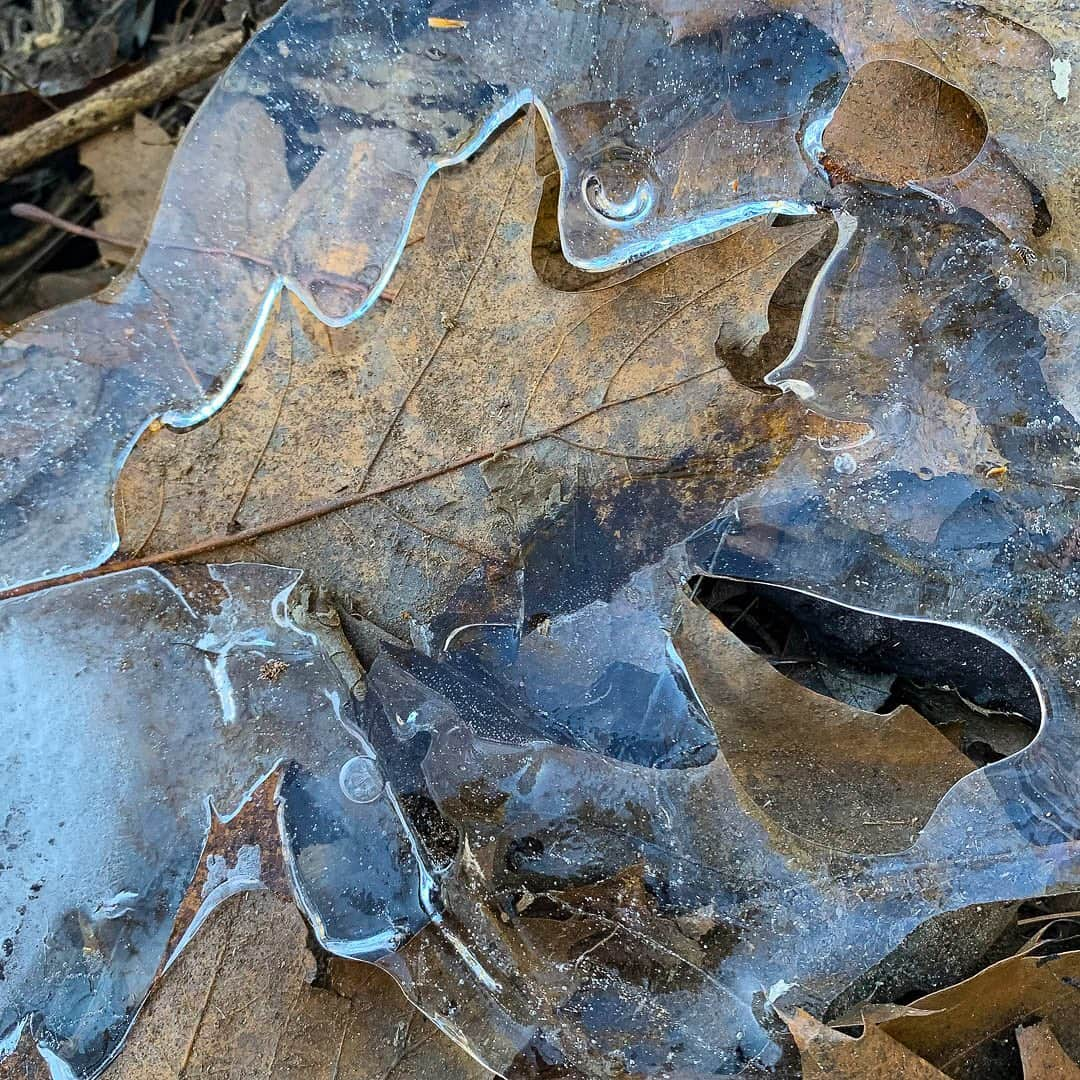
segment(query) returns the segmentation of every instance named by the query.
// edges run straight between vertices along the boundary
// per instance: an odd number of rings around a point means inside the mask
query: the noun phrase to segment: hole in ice
[[[906,705],[917,710],[979,767],[1019,751],[1035,737],[1041,713],[1034,686],[1020,662],[985,638],[953,627],[870,614],[787,589],[755,582],[700,578],[694,589],[696,598],[747,645],[787,677],[816,692],[863,710],[885,714]]]
[[[833,224],[818,243],[792,266],[781,280],[770,299],[768,309],[768,330],[761,338],[741,348],[732,346],[724,347],[717,341],[717,355],[737,383],[753,391],[770,396],[777,396],[777,389],[765,383],[765,376],[784,362],[794,346],[803,309],[812,284],[836,243],[838,229]],[[806,218],[785,219],[784,225],[805,223]]]
[[[877,617],[782,589],[723,578],[698,578],[692,584],[694,602],[686,602],[672,640],[713,729],[722,755],[736,782],[778,830],[829,851],[875,856],[910,849],[949,790],[989,760],[1019,751],[1033,736],[1034,687],[1019,664],[993,644],[973,634],[935,624]]]
[[[852,79],[823,135],[824,165],[834,181],[841,182],[854,178],[883,181],[899,188],[912,181],[954,174],[966,168],[978,155],[987,137],[987,124],[979,105],[960,89],[920,69],[898,61],[876,60],[861,67]]]

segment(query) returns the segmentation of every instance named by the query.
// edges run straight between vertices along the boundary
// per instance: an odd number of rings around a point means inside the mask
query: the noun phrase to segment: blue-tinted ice
[[[116,547],[110,485],[129,444],[154,416],[190,426],[223,404],[252,358],[284,287],[330,324],[362,316],[394,270],[421,187],[434,169],[462,159],[529,102],[548,125],[561,170],[560,229],[566,258],[589,271],[646,259],[766,213],[832,213],[840,239],[812,286],[790,355],[764,381],[804,402],[806,415],[858,422],[864,435],[841,444],[796,437],[788,449],[737,458],[713,502],[673,486],[661,514],[589,515],[609,493],[583,485],[571,504],[575,544],[544,554],[545,532],[523,538],[531,555],[496,587],[482,566],[412,648],[384,648],[361,679],[344,641],[305,619],[295,572],[252,565],[129,571],[0,604],[4,825],[0,1038],[25,1022],[54,1059],[92,1076],[115,1050],[160,965],[209,823],[207,800],[226,814],[281,760],[281,834],[297,898],[325,948],[387,966],[413,1001],[488,1067],[508,1075],[734,1075],[781,1061],[773,1001],[823,1008],[927,919],[948,910],[1080,886],[1076,639],[1079,455],[1073,220],[1045,156],[1023,154],[1033,116],[1059,107],[1044,37],[967,5],[775,5],[580,2],[387,4],[290,1],[221,79],[181,146],[147,248],[115,294],[48,313],[13,331],[0,351],[1,577],[10,584],[100,562]],[[751,579],[992,642],[1031,683],[1042,714],[1039,735],[1022,751],[979,770],[911,709],[881,716],[840,705],[785,680],[697,602],[704,580]],[[817,160],[823,130],[854,69],[882,56],[916,63],[991,94],[994,64],[1025,71],[1021,105],[990,102],[988,144],[966,171],[899,190],[856,182],[832,189]],[[846,786],[823,818],[812,786],[785,800],[775,778],[840,760]],[[1076,145],[1050,125],[1051,159]],[[589,546],[592,568],[562,587]],[[698,463],[689,441],[671,476]],[[737,417],[739,387],[724,384]]]

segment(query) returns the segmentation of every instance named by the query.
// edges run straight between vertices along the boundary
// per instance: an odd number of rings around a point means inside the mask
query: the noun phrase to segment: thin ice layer
[[[586,566],[569,590],[548,574],[533,575],[496,632],[431,635],[444,651],[388,654],[372,673],[370,747],[325,719],[341,757],[301,742],[280,752],[307,764],[288,793],[286,825],[300,895],[322,938],[344,954],[382,957],[418,1004],[492,1066],[523,1071],[554,1063],[601,1075],[617,1052],[637,1071],[735,1072],[776,1059],[767,1000],[824,1002],[932,913],[964,905],[1076,885],[1075,467],[1075,329],[1067,277],[997,230],[1020,217],[957,210],[958,197],[858,190],[842,194],[841,246],[818,278],[794,353],[772,380],[822,413],[865,421],[873,436],[855,445],[772,442],[767,482],[737,463],[742,494],[661,566],[619,592],[624,563],[611,558],[593,581]],[[723,751],[724,707],[698,678],[716,658],[700,611],[678,611],[680,577],[705,572],[755,577],[901,616],[959,622],[1011,649],[1034,675],[1045,706],[1043,734],[1022,754],[959,780],[908,850],[856,854],[777,825],[758,789],[743,786]],[[41,506],[86,513],[65,479],[90,459],[66,420],[82,394],[106,405],[86,432],[105,448],[129,419],[123,394],[149,386],[125,361],[127,337],[143,343],[156,366],[182,350],[191,373],[190,419],[207,399],[200,371],[227,393],[236,326],[244,342],[265,287],[279,279],[278,259],[330,317],[333,292],[302,265],[300,230],[244,137],[257,132],[260,153],[287,129],[302,160],[311,130],[287,128],[293,101],[261,96],[275,73],[255,70],[254,92],[222,89],[210,108],[238,99],[188,140],[205,155],[197,176],[216,228],[236,210],[255,220],[242,253],[190,252],[176,237],[151,249],[131,286],[156,315],[123,310],[91,352],[99,367],[61,354],[82,328],[61,318],[14,362],[42,413],[14,397],[25,424],[8,428],[16,476],[46,433],[61,450],[53,504],[24,499],[26,538],[42,553],[71,534],[41,529]],[[258,656],[267,598],[239,652],[191,627],[176,638],[216,653],[180,665],[184,699],[209,702],[202,720],[244,731],[233,661]],[[69,952],[73,981],[60,969],[57,1029],[94,1023],[97,1000],[80,997],[98,923],[132,918],[139,893],[123,878],[88,893]],[[628,544],[628,533],[674,527],[650,517],[609,525],[597,513],[585,520],[640,570],[668,540]],[[237,800],[280,751],[237,739],[226,756],[226,790]],[[324,46],[323,12],[278,41],[277,71],[308,35]],[[598,206],[635,208],[641,186],[581,186]],[[333,108],[319,132],[310,179],[335,158]],[[76,623],[100,653],[101,623],[118,618],[113,603]],[[330,184],[334,222],[348,197],[368,198],[378,185]],[[845,40],[882,33],[885,23],[863,16],[847,23]],[[245,148],[245,170],[213,171],[226,146]],[[171,594],[146,617],[177,634]],[[548,561],[555,570],[589,540],[574,518],[573,544]],[[918,21],[920,33],[961,46],[932,19]],[[655,205],[658,235],[677,235],[662,202]],[[237,181],[220,204],[206,177]],[[633,178],[634,155],[614,154],[620,178]],[[22,731],[12,745],[38,745],[45,726]],[[252,274],[247,292],[221,263]],[[196,219],[196,195],[171,188]],[[984,28],[988,14],[949,7]],[[219,334],[224,353],[205,350],[206,335]],[[23,850],[49,854],[44,833]],[[993,24],[1002,50],[1015,32]],[[140,813],[140,779],[126,797]],[[112,968],[95,988],[108,1000]],[[455,29],[431,34],[442,50]],[[156,696],[171,702],[165,686],[146,681]],[[716,194],[717,165],[702,181]],[[690,451],[669,470],[693,468]],[[333,248],[321,232],[317,260]],[[240,318],[220,318],[235,300]],[[122,1022],[111,1004],[104,1023]]]
[[[435,881],[433,925],[384,961],[419,1006],[495,1071],[531,1076],[558,1065],[585,1076],[605,1076],[613,1064],[633,1075],[732,1075],[781,1063],[776,1021],[765,999],[822,1007],[929,918],[958,908],[1076,886],[1075,842],[1061,835],[1032,838],[1015,822],[1015,809],[987,772],[975,772],[931,725],[909,710],[887,717],[843,707],[783,679],[707,612],[686,598],[678,582],[694,563],[678,548],[661,565],[639,573],[610,599],[554,617],[532,631],[477,624],[435,639],[431,655],[390,650],[370,670],[364,728],[417,837],[415,879]],[[592,715],[599,671],[606,671],[605,710],[628,736],[650,715],[664,735],[664,758],[599,746]],[[754,729],[792,730],[800,721],[816,731],[799,779],[791,792]],[[908,823],[875,853],[859,853],[874,825],[902,816]],[[675,688],[661,717],[655,685],[666,677]],[[828,787],[828,771],[840,770],[851,790]]]
[[[815,282],[795,351],[772,377],[825,414],[860,420],[867,437],[845,446],[786,440],[767,479],[742,464],[743,493],[665,557],[659,535],[683,514],[618,516],[602,490],[583,491],[569,508],[572,547],[548,524],[528,539],[526,564],[485,607],[479,574],[461,611],[441,615],[423,648],[387,650],[369,672],[362,741],[309,763],[303,801],[287,791],[286,824],[305,908],[331,948],[385,963],[419,1006],[493,1069],[529,1073],[555,1064],[602,1076],[616,1055],[635,1072],[726,1075],[780,1060],[771,998],[821,1008],[927,919],[945,910],[1077,887],[1076,673],[1068,652],[1075,612],[1075,422],[1060,395],[1072,357],[1027,306],[1036,286],[1023,254],[978,213],[949,213],[926,195],[844,191],[839,246]],[[872,729],[873,713],[829,721],[841,766],[855,737],[862,757],[904,790],[880,811],[910,815],[909,837],[871,851],[842,839],[866,824],[866,777],[833,835],[795,798],[781,812],[730,744],[732,711],[765,707],[750,677],[739,701],[740,673],[753,661],[708,614],[686,602],[682,583],[702,572],[768,580],[900,616],[963,624],[1018,656],[1034,679],[1044,707],[1041,735],[1023,752],[978,772],[944,756],[924,776],[912,762]],[[933,753],[934,734],[910,716],[882,719],[883,734],[917,738]],[[111,910],[126,907],[132,888],[109,893]],[[803,690],[785,708],[821,708]],[[223,686],[221,663],[209,663],[210,687]],[[238,744],[233,766],[242,772],[250,747]]]
[[[338,785],[338,772],[351,758],[368,753],[351,720],[350,688],[332,658],[340,648],[330,635],[302,628],[289,614],[298,573],[273,567],[239,564],[192,571],[179,585],[145,569],[5,603],[0,609],[0,687],[4,704],[1,818],[5,866],[0,876],[1,970],[0,1031],[7,1033],[29,1016],[35,1040],[82,1076],[92,1074],[115,1050],[163,961],[178,905],[193,874],[209,825],[208,803],[227,816],[278,762],[289,763],[282,782],[282,822],[298,895],[317,899],[329,888],[328,912],[350,935],[352,951],[381,950],[415,918],[415,897],[394,886],[394,837],[400,833],[391,810],[354,805]],[[257,886],[260,852],[248,852],[251,868],[234,867],[240,888]],[[346,857],[353,872],[344,881],[339,866]],[[310,821],[311,803],[319,804],[318,822]]]
[[[524,105],[534,101],[549,124],[562,175],[559,215],[563,247],[570,261],[594,271],[644,257],[767,212],[806,213],[826,189],[814,159],[821,133],[854,67],[878,56],[907,58],[937,70],[944,67],[923,39],[978,59],[987,47],[971,11],[928,2],[916,25],[884,2],[870,12],[817,3],[679,6],[605,0],[597,4],[460,2],[351,4],[293,0],[250,42],[201,108],[178,149],[147,246],[124,280],[107,294],[33,318],[10,335],[0,351],[0,443],[6,451],[0,478],[0,584],[12,584],[98,563],[116,548],[111,482],[132,443],[154,416],[181,428],[198,422],[222,406],[251,361],[281,289],[290,289],[330,324],[356,319],[375,300],[396,265],[422,187],[435,169],[462,159]],[[981,191],[996,174],[991,165],[963,183]]]
[[[863,436],[845,443],[795,442],[782,459],[655,567],[613,581],[614,551],[639,550],[657,522],[613,515],[609,494],[597,488],[582,500],[605,507],[606,520],[571,507],[575,558],[561,561],[531,536],[517,604],[500,599],[488,626],[474,601],[459,622],[442,615],[428,653],[388,652],[371,668],[365,728],[420,838],[439,891],[440,931],[420,934],[388,962],[415,1000],[494,1069],[528,1074],[558,1065],[599,1077],[616,1060],[628,1073],[726,1075],[780,1060],[772,999],[822,1010],[929,917],[970,906],[1074,889],[1080,884],[1079,677],[1075,659],[1079,426],[1071,403],[1076,379],[1075,325],[1061,306],[1060,283],[983,215],[919,194],[853,187],[839,192],[839,245],[814,282],[793,351],[768,382],[798,396],[817,414],[863,424]],[[1038,737],[1016,754],[976,771],[916,714],[836,716],[803,690],[766,715],[776,677],[763,659],[743,656],[719,622],[684,597],[683,584],[701,573],[771,582],[868,611],[967,629],[1011,655],[1031,677],[1042,712]],[[816,731],[793,784],[762,731]],[[633,740],[646,719],[665,738],[663,758]],[[830,765],[838,779],[815,791]]]

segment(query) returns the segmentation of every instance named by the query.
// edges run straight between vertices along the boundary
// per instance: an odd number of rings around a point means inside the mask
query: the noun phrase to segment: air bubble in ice
[[[342,791],[346,798],[355,803],[370,803],[379,798],[383,791],[383,779],[377,763],[372,757],[354,756],[344,763],[339,774],[339,783]]]
[[[626,168],[606,170],[603,175],[593,172],[587,173],[582,182],[582,189],[585,202],[594,213],[606,221],[622,226],[630,225],[642,220],[651,212],[655,199],[653,184],[648,177],[634,174]]]

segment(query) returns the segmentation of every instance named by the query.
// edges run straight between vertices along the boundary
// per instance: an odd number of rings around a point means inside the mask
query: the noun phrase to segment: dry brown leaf
[[[93,193],[100,199],[102,214],[94,225],[99,232],[139,244],[148,229],[157,206],[160,191],[175,148],[172,139],[157,123],[140,114],[136,114],[131,125],[119,128],[85,141],[80,147],[80,162],[94,173]],[[100,243],[102,257],[109,262],[127,264],[132,251],[111,244]]]
[[[767,299],[788,268],[815,243],[830,223],[817,219],[778,229],[760,221],[635,277],[581,291],[557,291],[538,278],[530,239],[546,179],[535,171],[534,119],[511,125],[470,163],[442,174],[425,239],[407,251],[395,300],[344,330],[330,330],[289,301],[282,302],[262,358],[228,407],[201,429],[181,436],[162,430],[143,439],[121,477],[119,516],[126,549],[148,553],[288,515],[309,502],[407,478],[475,453],[484,456],[521,434],[567,423],[567,428],[514,454],[515,498],[496,497],[479,467],[460,470],[216,556],[301,565],[332,588],[343,608],[407,640],[412,619],[431,615],[478,562],[516,559],[518,537],[585,487],[608,520],[638,491],[647,492],[617,540],[640,563],[641,543],[660,548],[706,520],[745,483],[771,471],[797,439],[829,428],[788,398],[771,401],[737,384],[717,361],[716,346],[741,347],[766,333]]]
[[[830,1080],[948,1080],[945,1074],[913,1053],[877,1027],[870,1026],[860,1038],[849,1037],[820,1022],[800,1008],[792,1014],[781,1014],[793,1037],[801,1054],[804,1080],[823,1078]]]
[[[1024,1080],[1080,1080],[1080,1067],[1065,1053],[1048,1022],[1043,1021],[1034,1025],[1018,1028],[1016,1032],[1024,1073]]]
[[[1016,1027],[1040,1018],[1049,1021],[1065,1041],[1065,1049],[1071,1056],[1080,1052],[1080,950],[1051,956],[1021,955],[1004,959],[962,982],[910,1003],[915,1009],[935,1010],[930,1016],[902,1016],[882,1024],[881,1029],[958,1080],[977,1080],[983,1073],[984,1055],[995,1041],[1009,1040]]]
[[[334,1080],[380,1080],[392,1074],[398,1080],[439,1077],[443,1080],[479,1080],[490,1075],[413,1008],[385,973],[369,965],[332,958],[321,974],[307,946],[307,928],[294,905],[267,891],[233,897],[220,907],[157,985],[135,1023],[121,1055],[104,1075],[110,1080],[162,1080],[181,1077],[212,1077],[216,1080]]]
[[[765,658],[755,654],[703,606],[686,601],[675,643],[692,681],[714,723],[720,747],[736,778],[769,818],[791,832],[829,847],[849,851],[882,852],[908,848],[948,788],[976,766],[923,717],[906,705],[887,715],[866,712],[812,691],[779,673]]]

